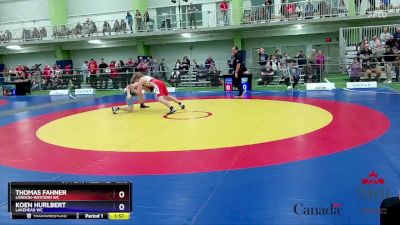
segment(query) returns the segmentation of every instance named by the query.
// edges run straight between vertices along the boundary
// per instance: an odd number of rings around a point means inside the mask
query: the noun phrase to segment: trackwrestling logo
[[[342,208],[342,204],[338,203],[332,203],[327,207],[310,207],[306,206],[302,203],[299,203],[295,204],[293,209],[295,214],[299,215],[316,216],[336,216],[341,215]]]

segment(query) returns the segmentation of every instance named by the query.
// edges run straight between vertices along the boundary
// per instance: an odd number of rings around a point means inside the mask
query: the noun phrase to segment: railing
[[[400,11],[400,1],[398,0],[387,0],[373,1],[375,0],[369,1],[365,1],[357,0],[356,2],[355,0],[356,6],[356,11],[358,15],[366,15],[366,14],[372,17],[386,17],[388,13],[395,13]]]
[[[350,64],[354,55],[358,53],[359,49],[359,45],[361,44],[363,40],[368,44],[370,44],[370,42],[373,38],[375,36],[381,41],[382,51],[385,49],[386,43],[389,39],[386,39],[395,33],[397,27],[400,27],[400,24],[392,24],[394,25],[370,26],[361,27],[341,28],[340,30],[339,39],[340,53],[342,59],[340,63],[344,66]],[[387,29],[387,34],[382,35],[385,29]]]
[[[288,3],[276,4],[267,5],[247,8],[243,10],[242,22],[245,23],[273,22],[292,20],[315,19],[319,19],[327,17],[346,16],[347,14],[347,10],[345,6],[340,4],[336,0],[316,1],[304,1]]]
[[[34,40],[47,40],[109,35],[126,35],[132,33],[172,30],[178,30],[190,28],[206,28],[244,24],[255,23],[263,23],[293,20],[314,19],[320,19],[328,17],[347,16],[348,12],[347,8],[343,1],[339,0],[313,0],[311,1],[304,1],[269,5],[245,8],[239,10],[239,16],[236,10],[229,9],[226,13],[219,10],[207,11],[198,11],[179,14],[169,14],[159,15],[146,21],[146,17],[133,17],[132,24],[122,16],[113,20],[101,21],[81,21],[79,25],[77,23],[55,26],[47,26],[27,27],[23,29],[3,29],[0,33],[0,42],[6,43],[31,41]],[[392,4],[388,4],[384,0],[364,11],[371,15],[378,14],[384,11],[388,13],[400,11],[400,0],[392,0]],[[360,5],[357,9],[358,15],[363,15],[364,8]],[[239,17],[239,20],[233,18]]]

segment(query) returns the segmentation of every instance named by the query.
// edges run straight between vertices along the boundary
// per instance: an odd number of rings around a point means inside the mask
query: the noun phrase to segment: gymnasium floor
[[[398,196],[400,188],[400,138],[400,94],[387,89],[352,91],[342,89],[333,91],[252,92],[240,101],[223,92],[197,92],[175,93],[187,106],[186,110],[165,118],[166,108],[155,102],[147,103],[152,107],[129,114],[121,112],[116,115],[111,114],[110,106],[123,104],[124,96],[112,96],[96,98],[79,98],[73,101],[68,98],[44,96],[0,98],[0,224],[30,224],[34,225],[49,224],[169,224],[283,224],[379,224],[379,206],[383,198]],[[11,181],[133,181],[133,212],[131,221],[25,221],[11,220],[7,210],[7,184]],[[325,208],[317,215],[309,215],[309,208]],[[384,180],[384,184],[365,184],[379,179]]]

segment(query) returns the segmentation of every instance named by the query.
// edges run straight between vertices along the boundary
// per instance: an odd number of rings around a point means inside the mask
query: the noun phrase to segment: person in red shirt
[[[90,82],[90,84],[92,88],[96,88],[97,84],[97,75],[98,67],[97,62],[93,59],[91,59],[91,60],[88,67],[89,67],[89,71],[90,77],[89,76]]]
[[[50,66],[46,64],[44,69],[43,72],[43,76],[44,80],[42,82],[46,87],[51,86],[51,79],[53,74],[53,70]]]
[[[224,1],[220,3],[219,8],[221,12],[223,25],[225,26],[228,25],[228,11],[229,7],[228,3],[224,0]]]
[[[109,66],[110,72],[110,76],[112,81],[113,87],[114,89],[118,89],[118,80],[119,78],[118,69],[116,65],[116,61],[114,60],[112,61],[111,61]]]
[[[20,63],[16,69],[15,69],[17,77],[18,78],[22,77],[24,74],[24,68]]]

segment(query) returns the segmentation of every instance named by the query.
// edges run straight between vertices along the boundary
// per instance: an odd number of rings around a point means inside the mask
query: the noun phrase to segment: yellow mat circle
[[[144,109],[129,113],[120,112],[116,115],[112,114],[110,109],[106,108],[77,114],[53,121],[41,127],[37,132],[37,137],[45,142],[59,146],[85,150],[133,152],[154,152],[169,151],[198,150],[248,145],[284,139],[309,133],[317,130],[329,124],[333,118],[329,112],[316,106],[293,102],[269,100],[217,99],[210,99],[206,100],[186,100],[187,111],[174,115],[173,118],[190,118],[181,120],[167,119],[162,117],[168,109],[159,103],[149,103],[150,109]],[[213,113],[208,118],[197,118],[205,114],[198,111]]]

